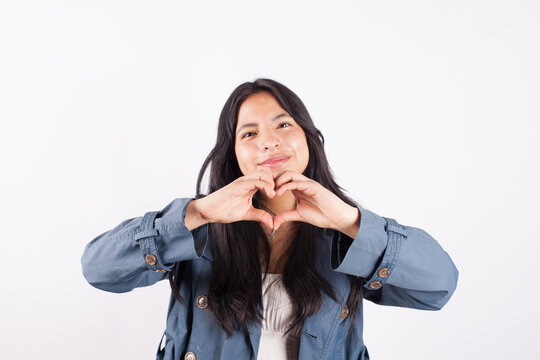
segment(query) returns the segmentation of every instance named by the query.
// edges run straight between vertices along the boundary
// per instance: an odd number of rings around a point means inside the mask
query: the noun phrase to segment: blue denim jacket
[[[305,319],[301,332],[299,360],[328,359],[369,359],[369,353],[363,341],[363,307],[361,302],[352,332],[348,333],[351,318],[345,305],[350,289],[348,274],[363,278],[362,298],[378,304],[428,310],[439,310],[446,304],[456,289],[459,272],[447,252],[423,229],[398,224],[394,219],[382,217],[360,206],[361,218],[358,235],[353,239],[336,230],[320,229],[317,236],[318,243],[317,264],[321,273],[335,289],[338,302],[323,294],[321,311]],[[102,290],[118,293],[128,292],[137,287],[148,286],[167,278],[173,264],[178,263],[176,277],[180,279],[179,292],[184,300],[183,305],[170,296],[166,327],[157,350],[157,359],[256,359],[261,333],[260,325],[249,325],[249,339],[241,331],[237,331],[229,339],[208,310],[195,300],[208,292],[213,260],[207,223],[191,231],[184,224],[187,205],[194,198],[177,198],[160,211],[150,211],[143,216],[126,220],[111,230],[100,235],[87,244],[81,260],[84,276],[91,285]]]

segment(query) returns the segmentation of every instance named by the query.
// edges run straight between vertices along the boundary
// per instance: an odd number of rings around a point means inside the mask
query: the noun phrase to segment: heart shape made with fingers
[[[260,195],[259,202],[263,211],[271,216],[274,230],[280,228],[284,222],[305,222],[323,228],[342,229],[351,233],[358,227],[359,213],[358,209],[346,203],[331,191],[317,182],[294,170],[286,170],[275,178],[273,189],[276,195],[268,196],[267,189],[259,190]],[[272,209],[278,209],[277,214],[271,211],[268,204],[272,204]]]
[[[273,227],[269,229],[271,231],[270,236],[270,238],[273,238],[275,234],[278,230],[278,228],[280,232],[284,232],[288,229],[292,229],[297,227],[299,225],[296,222],[292,224],[288,225],[280,226],[283,224],[277,224],[276,219],[279,219],[277,215],[283,214],[284,211],[289,211],[291,210],[286,210],[282,211],[277,214],[272,211],[271,209],[264,205],[264,204],[260,199],[256,199],[260,209],[271,216],[272,220]],[[296,203],[295,206],[293,210],[296,210]],[[266,227],[268,226],[263,223],[262,224]]]
[[[298,175],[304,177],[294,170],[285,170],[273,178],[273,184],[270,188],[275,192],[274,196],[269,195],[266,190],[267,189],[257,191],[255,199],[257,200],[260,210],[271,216],[273,225],[272,229],[274,234],[279,228],[284,231],[298,226],[297,223],[292,224],[285,227],[280,227],[284,222],[303,221],[298,215],[297,208],[300,201],[298,190],[291,187],[291,185],[297,178]],[[266,205],[270,202],[274,203],[272,207],[276,207],[280,210],[276,213]],[[294,205],[292,205],[291,194],[294,198]],[[264,180],[260,175],[258,180]],[[267,198],[263,201],[260,197],[264,197]]]

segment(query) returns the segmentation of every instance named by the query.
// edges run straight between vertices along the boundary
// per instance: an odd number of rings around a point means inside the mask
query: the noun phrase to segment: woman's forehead
[[[274,96],[266,92],[260,92],[262,93],[251,94],[241,105],[238,114],[237,126],[241,126],[245,123],[255,123],[261,120],[266,120],[271,121],[275,120],[276,116],[284,116],[281,114],[289,115],[281,106]]]

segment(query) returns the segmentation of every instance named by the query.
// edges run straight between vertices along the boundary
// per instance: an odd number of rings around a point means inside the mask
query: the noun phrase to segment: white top
[[[294,360],[298,359],[298,353],[300,338],[300,334],[291,332],[287,336],[283,336],[289,325],[292,319],[293,309],[290,299],[282,283],[282,274],[269,274],[263,282],[263,306],[264,318],[262,322],[261,336],[258,353],[257,360]]]

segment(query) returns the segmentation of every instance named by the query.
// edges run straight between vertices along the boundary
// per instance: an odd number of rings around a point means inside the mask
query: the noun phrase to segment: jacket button
[[[344,306],[341,313],[340,318],[345,319],[349,314],[348,306],[346,305],[344,305]]]
[[[381,282],[378,281],[374,281],[369,284],[370,288],[375,289],[379,289],[382,285],[381,286]]]
[[[155,256],[151,254],[147,254],[145,257],[145,260],[147,264],[151,265],[155,265],[157,261],[157,260]]]
[[[197,305],[200,309],[204,309],[207,308],[208,304],[208,299],[206,295],[199,295],[196,301]]]
[[[188,352],[187,354],[186,352],[184,359],[187,360],[195,360],[197,359],[196,354],[192,352]]]
[[[381,277],[386,278],[390,273],[389,269],[387,268],[382,268],[378,271],[378,275]]]

